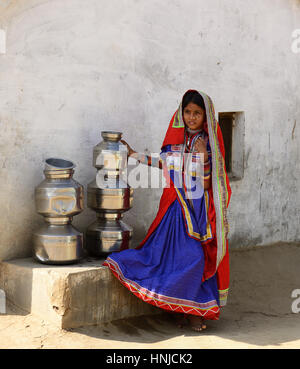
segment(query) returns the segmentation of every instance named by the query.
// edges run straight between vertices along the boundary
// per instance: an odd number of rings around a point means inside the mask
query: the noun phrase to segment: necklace
[[[201,133],[203,130],[202,128],[200,129],[195,130],[191,129],[188,127],[186,127],[186,132],[188,133],[187,138],[187,144],[189,147],[191,139],[193,135],[197,133]]]
[[[201,129],[203,128],[195,130],[191,129],[188,127],[186,127],[186,131],[189,133],[193,134],[199,132],[200,132],[204,129]]]

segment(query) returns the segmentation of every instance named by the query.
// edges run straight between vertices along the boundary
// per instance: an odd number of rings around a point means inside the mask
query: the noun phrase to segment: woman
[[[163,191],[158,212],[144,239],[137,248],[112,253],[103,264],[109,267],[115,276],[133,293],[144,301],[160,308],[180,314],[184,319],[179,323],[189,322],[193,330],[200,331],[206,327],[203,320],[215,320],[219,318],[220,308],[226,304],[229,282],[228,234],[227,209],[231,195],[231,191],[225,167],[223,138],[219,125],[215,118],[213,103],[205,93],[189,89],[184,95],[180,105],[171,120],[161,148],[161,158],[155,162],[149,157],[143,154],[139,161],[149,165],[157,166],[163,169],[167,184]],[[128,155],[137,158],[141,156],[136,152],[123,140],[128,149]]]

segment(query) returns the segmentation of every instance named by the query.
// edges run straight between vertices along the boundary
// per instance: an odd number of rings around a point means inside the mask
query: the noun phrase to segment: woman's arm
[[[211,184],[211,163],[209,159],[208,159],[206,163],[204,163],[204,169],[203,186],[204,190],[206,190],[210,188]]]
[[[120,140],[123,144],[127,146],[128,152],[128,156],[131,157],[135,158],[137,160],[141,163],[147,165],[159,168],[160,169],[162,169],[162,162],[161,158],[157,157],[152,157],[152,156],[141,153],[139,153],[132,149],[129,144],[125,141],[124,140]]]
[[[134,158],[137,160],[141,163],[146,165],[162,169],[162,162],[161,158],[157,157],[155,157],[141,153],[134,152],[129,156]]]
[[[204,154],[203,155],[204,162],[203,165],[203,176],[201,176],[201,177],[203,181],[203,186],[204,190],[206,190],[210,188],[211,184],[211,162],[209,154],[207,151],[205,142],[200,136],[195,143],[194,150],[195,152]]]

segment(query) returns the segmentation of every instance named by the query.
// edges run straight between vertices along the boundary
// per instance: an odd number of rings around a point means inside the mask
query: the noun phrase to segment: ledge
[[[68,266],[43,265],[30,258],[5,261],[0,263],[0,288],[5,291],[7,301],[26,311],[37,315],[50,322],[62,328],[74,328],[87,325],[94,325],[118,319],[150,314],[161,313],[160,309],[145,303],[132,294],[115,278],[107,267],[101,266],[104,259],[97,260],[90,258],[81,263]]]

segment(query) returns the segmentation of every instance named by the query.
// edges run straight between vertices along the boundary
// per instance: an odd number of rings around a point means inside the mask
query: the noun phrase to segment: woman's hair
[[[197,91],[193,90],[186,92],[182,100],[182,113],[187,105],[192,102],[192,103],[196,104],[200,107],[205,111],[205,105],[204,101],[202,97]]]

